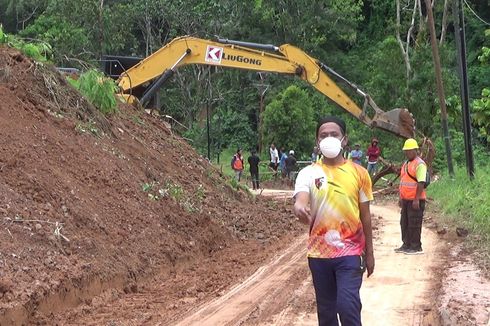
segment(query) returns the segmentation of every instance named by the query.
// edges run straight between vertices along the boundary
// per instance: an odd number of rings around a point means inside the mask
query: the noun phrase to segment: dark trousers
[[[259,189],[259,172],[257,171],[250,171],[251,175],[253,189]]]
[[[412,200],[402,200],[401,215],[400,223],[401,227],[401,235],[404,247],[411,249],[420,250],[422,249],[421,238],[421,234],[423,215],[425,207],[425,200],[420,200],[420,209],[418,210],[413,209],[412,204]]]
[[[319,326],[338,326],[338,315],[343,326],[356,326],[361,325],[361,304],[359,291],[362,283],[362,276],[365,269],[360,256],[346,256],[343,257],[327,259],[321,258],[308,258],[309,265],[313,280],[315,290],[317,306],[317,311]]]

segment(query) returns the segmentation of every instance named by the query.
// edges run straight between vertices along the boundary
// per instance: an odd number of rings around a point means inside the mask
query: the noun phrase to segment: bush
[[[68,77],[68,80],[72,86],[78,90],[98,109],[104,114],[109,114],[117,112],[117,103],[115,93],[117,91],[117,87],[114,81],[106,77],[100,72],[94,69],[92,69],[80,75],[78,80],[73,79]]]
[[[279,148],[284,147],[287,151],[293,150],[300,156],[310,154],[315,142],[315,125],[313,108],[313,104],[307,92],[295,85],[291,85],[278,95],[266,106],[265,110],[262,114],[264,137],[264,144],[268,145],[274,142]]]
[[[450,135],[451,151],[454,165],[464,166],[466,161],[465,154],[464,136],[462,132],[450,129]],[[435,171],[447,171],[447,161],[443,137],[438,137],[433,140],[436,152],[436,156],[433,163],[433,167]],[[474,159],[477,165],[488,165],[488,149],[476,139],[472,140]]]
[[[51,46],[47,43],[39,42],[28,42],[16,36],[7,34],[3,31],[2,27],[0,25],[0,44],[6,44],[11,47],[15,48],[22,52],[26,56],[40,62],[46,62],[52,55],[52,50]]]
[[[479,166],[476,170],[475,180],[469,181],[464,168],[456,168],[454,180],[444,174],[439,181],[432,183],[428,190],[429,196],[433,197],[444,212],[455,222],[462,225],[473,233],[479,235],[485,247],[490,248],[490,191],[490,179],[487,177],[490,172],[490,167]]]

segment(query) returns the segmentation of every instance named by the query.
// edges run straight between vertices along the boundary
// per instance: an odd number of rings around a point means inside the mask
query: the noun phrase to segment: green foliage
[[[264,27],[265,35],[277,38],[280,43],[289,43],[294,44],[316,55],[321,55],[343,46],[345,44],[353,44],[357,38],[358,32],[357,28],[363,20],[362,11],[363,1],[357,0],[299,1],[287,1],[276,0],[255,2],[255,9],[249,23],[265,27],[270,25],[277,35],[271,35]]]
[[[87,54],[83,55],[86,51],[91,46],[87,31],[68,20],[63,17],[43,15],[41,15],[36,21],[25,29],[20,33],[22,36],[41,39],[50,44],[52,44],[58,55],[58,61],[62,62],[64,57],[77,57],[81,59],[88,59]]]
[[[398,41],[395,37],[396,19],[396,5],[394,1],[328,0],[321,2],[309,1],[259,0],[238,2],[213,0],[206,1],[132,0],[111,1],[81,0],[0,0],[0,17],[5,31],[42,42],[35,42],[36,48],[29,45],[22,51],[36,58],[39,53],[58,65],[81,67],[86,62],[94,63],[103,54],[135,55],[145,57],[176,36],[193,35],[204,38],[212,38],[216,35],[233,39],[279,45],[286,43],[293,44],[330,66],[369,93],[377,104],[385,111],[398,107],[406,107],[414,114],[418,130],[431,137],[438,137],[441,132],[435,125],[439,125],[440,119],[430,46],[425,20],[417,17],[408,48],[412,69],[408,76]],[[302,130],[289,133],[312,135],[315,123],[322,115],[331,114],[343,117],[348,122],[350,143],[360,142],[364,151],[373,135],[382,138],[383,157],[401,161],[400,140],[377,129],[369,129],[349,114],[328,102],[325,97],[304,84],[281,75],[265,74],[265,79],[259,81],[257,73],[203,66],[180,67],[173,81],[166,84],[160,93],[163,113],[170,115],[191,129],[185,134],[201,154],[206,152],[207,140],[204,121],[206,105],[211,108],[211,150],[214,157],[224,148],[240,147],[247,149],[257,146],[259,139],[259,84],[266,85],[265,104],[272,104],[287,86],[297,85],[307,93],[313,113],[313,123],[292,122]],[[485,26],[472,15],[467,15],[466,20],[470,98],[478,99],[473,103],[473,120],[482,137],[488,137],[487,119],[487,90],[490,66],[485,62],[489,57],[490,40],[485,34]],[[450,128],[458,131],[461,127],[461,106],[459,102],[459,83],[455,77],[455,49],[453,33],[446,33],[446,37],[440,49]],[[410,5],[403,3],[400,31],[403,44],[411,22]],[[301,156],[308,157],[314,140],[313,136],[306,145],[292,144]],[[441,25],[443,2],[435,2],[434,10],[437,31],[441,31]],[[484,18],[490,15],[489,7],[475,2],[475,8]],[[363,99],[347,89],[348,94],[361,106]],[[7,35],[1,31],[0,42],[7,42]],[[54,48],[41,48],[49,42]]]
[[[450,140],[453,160],[453,164],[461,166],[465,166],[465,149],[463,132],[452,129],[450,131]],[[434,160],[433,166],[436,171],[447,171],[447,163],[443,136],[439,136],[433,139],[434,147],[435,145],[436,156]],[[474,160],[476,164],[484,166],[489,164],[488,155],[488,150],[479,141],[473,141],[473,148]],[[438,125],[435,125],[437,129],[442,128]]]
[[[485,86],[488,87],[483,88],[481,92],[481,98],[476,99],[472,102],[473,106],[473,117],[474,123],[479,129],[480,135],[485,138],[488,143],[490,143],[490,83],[487,77]],[[481,63],[482,67],[490,67],[490,48],[484,46],[482,49],[482,54],[478,57]],[[489,40],[490,38],[490,30],[486,30],[485,34]]]
[[[482,54],[477,58],[483,63],[485,63],[490,62],[490,48],[484,46],[483,48],[482,46]]]
[[[439,181],[432,183],[428,191],[428,195],[436,200],[440,208],[457,224],[467,228],[473,233],[479,235],[485,248],[490,248],[490,210],[490,192],[485,190],[490,189],[490,180],[488,176],[490,172],[490,165],[485,167],[477,166],[474,180],[470,181],[463,168],[456,168],[454,180],[444,174]]]
[[[3,44],[7,42],[7,36],[3,31],[3,29],[1,25],[0,26],[0,44]]]
[[[149,183],[144,183],[142,186],[143,193],[144,192],[148,192],[152,190],[153,190],[154,187],[157,183],[153,181]]]
[[[474,124],[478,126],[480,134],[490,143],[490,88],[484,88],[482,91],[482,97],[473,101],[473,114]]]
[[[113,80],[105,77],[102,73],[94,69],[92,69],[80,75],[78,80],[68,78],[69,83],[78,90],[97,108],[104,114],[109,114],[117,112],[117,101],[114,93],[117,91],[117,87]]]
[[[262,115],[264,140],[266,144],[274,143],[279,147],[283,147],[287,150],[294,150],[300,155],[305,153],[309,154],[314,145],[315,137],[315,124],[312,103],[306,91],[303,90],[296,86],[292,85],[287,88],[274,99],[266,108]]]
[[[50,45],[46,43],[42,42],[32,41],[27,41],[19,37],[14,35],[10,35],[4,32],[0,24],[0,44],[6,44],[12,47],[17,49],[27,56],[35,60],[35,61],[44,62],[48,61],[52,54],[52,49]]]
[[[251,127],[250,120],[246,113],[235,107],[218,107],[211,119],[210,124],[210,135],[211,147],[213,152],[213,156],[227,147],[234,148],[234,152],[238,148],[248,149],[255,148],[257,143],[257,136]],[[184,133],[184,137],[193,139],[193,146],[202,154],[207,153],[207,130],[206,121],[201,121],[193,124],[191,128]]]
[[[0,0],[0,17],[0,21],[4,26],[6,31],[14,33],[24,28],[32,22],[46,7],[48,0]]]

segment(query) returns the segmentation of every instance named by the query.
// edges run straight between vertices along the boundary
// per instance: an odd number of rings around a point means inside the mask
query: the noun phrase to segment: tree
[[[262,116],[264,140],[268,143],[274,142],[278,147],[284,147],[288,150],[295,150],[297,153],[305,155],[309,154],[315,142],[315,124],[313,112],[313,105],[306,91],[302,90],[298,86],[292,85],[287,88],[274,99],[271,103],[266,106]]]
[[[480,134],[484,137],[489,144],[490,142],[490,84],[488,87],[484,87],[481,92],[481,98],[474,100],[472,104],[473,104],[474,113],[473,114],[474,123],[479,129]],[[478,58],[483,66],[489,66],[490,62],[490,47],[483,46],[482,50],[482,54]],[[490,30],[485,31],[486,37],[490,39]],[[488,78],[487,81],[488,84]]]
[[[6,31],[11,32],[17,32],[23,29],[37,17],[45,10],[47,4],[47,0],[0,0],[0,8],[4,8],[6,11],[0,11],[0,20],[4,25]]]

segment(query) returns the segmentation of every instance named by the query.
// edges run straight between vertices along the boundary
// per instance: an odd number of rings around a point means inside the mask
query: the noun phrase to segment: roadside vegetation
[[[72,86],[81,92],[83,96],[105,115],[111,114],[117,112],[117,102],[115,94],[117,89],[115,82],[111,79],[106,77],[103,73],[95,69],[91,69],[83,73],[76,79],[68,76],[67,79]]]
[[[0,44],[4,44],[17,49],[27,56],[39,62],[46,62],[52,57],[53,53],[52,47],[48,43],[44,41],[35,40],[29,39],[24,39],[18,36],[5,33],[0,23]]]
[[[474,180],[469,180],[465,169],[459,167],[456,169],[454,178],[449,177],[447,174],[442,175],[441,179],[431,184],[428,190],[428,195],[436,201],[437,206],[444,214],[445,221],[456,227],[462,227],[469,231],[470,246],[475,247],[480,254],[483,255],[487,265],[490,264],[490,182],[488,176],[490,172],[490,166],[477,166]]]

